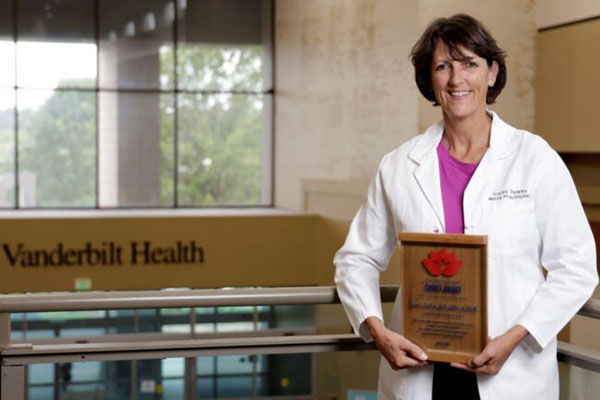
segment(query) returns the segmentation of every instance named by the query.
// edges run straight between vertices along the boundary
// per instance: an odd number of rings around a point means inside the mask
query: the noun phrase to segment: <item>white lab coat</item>
[[[488,234],[488,327],[490,337],[496,337],[518,323],[531,333],[516,347],[497,376],[477,375],[481,400],[511,399],[518,400],[559,399],[558,372],[556,357],[556,335],[591,295],[598,281],[594,240],[569,172],[557,153],[540,137],[511,127],[492,112],[490,145],[465,190],[463,203],[465,234]],[[370,185],[366,200],[354,218],[344,245],[335,256],[335,280],[340,297],[354,330],[367,341],[373,340],[363,322],[368,316],[377,316],[383,320],[379,292],[379,275],[386,267],[397,240],[397,232],[444,232],[444,216],[436,148],[442,137],[444,124],[440,121],[425,132],[385,155]],[[382,357],[379,373],[378,399],[431,400],[433,366],[393,371]],[[402,333],[400,292],[394,305],[390,329]],[[542,267],[548,272],[545,279]]]

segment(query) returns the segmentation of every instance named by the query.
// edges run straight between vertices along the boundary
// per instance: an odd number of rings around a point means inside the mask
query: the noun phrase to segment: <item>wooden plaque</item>
[[[402,286],[403,296],[403,335],[421,347],[427,354],[430,361],[464,363],[482,351],[487,342],[487,236],[442,234],[399,233],[398,237],[402,244],[404,267]]]

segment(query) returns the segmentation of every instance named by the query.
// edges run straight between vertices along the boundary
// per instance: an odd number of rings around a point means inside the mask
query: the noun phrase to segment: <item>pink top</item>
[[[440,140],[437,150],[439,165],[441,188],[445,222],[445,232],[464,234],[463,197],[464,191],[477,167],[479,163],[469,164],[458,160],[451,155]]]

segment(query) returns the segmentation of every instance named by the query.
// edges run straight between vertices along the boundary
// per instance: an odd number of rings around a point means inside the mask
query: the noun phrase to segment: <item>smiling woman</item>
[[[438,106],[438,100],[435,94],[432,82],[435,78],[435,74],[432,74],[432,68],[438,71],[439,63],[444,62],[445,66],[440,69],[444,71],[450,62],[461,62],[468,67],[482,67],[484,62],[490,70],[496,64],[494,80],[489,82],[486,97],[486,104],[493,104],[503,89],[506,83],[507,73],[505,62],[505,52],[499,48],[495,40],[480,22],[466,15],[457,15],[452,18],[452,23],[447,23],[448,19],[440,19],[433,22],[427,29],[412,49],[411,60],[415,68],[415,80],[422,95],[434,104]],[[477,65],[469,64],[472,62]]]
[[[493,104],[506,83],[505,53],[498,46],[495,40],[480,22],[466,15],[456,15],[449,20],[440,18],[432,23],[412,49],[411,59],[415,67],[415,78],[417,85],[423,96],[435,105],[441,106],[445,123],[445,133],[442,144],[455,159],[475,165],[482,158],[488,146],[488,135],[465,135],[466,130],[464,123],[478,131],[489,131],[491,124],[491,118],[486,112],[487,105]]]
[[[494,102],[506,83],[504,53],[481,23],[466,14],[434,20],[415,45],[411,54],[417,86],[425,98],[441,108],[442,120],[386,155],[370,185],[367,198],[351,225],[346,242],[335,256],[336,283],[340,297],[355,331],[367,341],[374,341],[383,356],[379,371],[378,399],[480,399],[541,399],[558,400],[556,335],[591,295],[598,281],[594,241],[571,177],[560,157],[539,136],[511,127],[486,107]],[[402,335],[402,296],[398,296],[389,328],[384,325],[379,294],[379,274],[386,269],[399,231],[487,235],[489,244],[488,261],[488,327],[491,338],[484,350],[466,363],[431,364],[422,348]],[[445,332],[441,329],[432,335],[443,346]],[[435,272],[446,273],[439,266],[431,264]],[[425,287],[425,292],[439,289]]]
[[[493,87],[498,71],[498,63],[493,61],[491,67],[487,64],[486,60],[475,53],[461,46],[457,49],[460,53],[458,60],[452,53],[448,47],[442,40],[438,38],[432,61],[432,85],[436,100],[441,106],[447,118],[463,118],[482,112],[481,107],[485,107],[488,86]]]

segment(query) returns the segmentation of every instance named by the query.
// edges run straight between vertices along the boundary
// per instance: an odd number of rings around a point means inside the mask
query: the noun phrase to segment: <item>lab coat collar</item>
[[[515,134],[515,129],[502,120],[495,112],[488,110],[487,112],[492,115],[492,121],[490,137],[490,145],[489,149],[490,155],[493,159],[503,158],[510,154],[514,147],[514,141],[512,140]],[[424,160],[427,155],[435,154],[435,151],[442,137],[443,131],[443,119],[436,123],[427,129],[409,153],[409,158],[420,165]]]
[[[414,170],[414,175],[420,187],[435,213],[443,232],[445,229],[445,220],[440,182],[439,167],[436,149],[442,137],[443,131],[443,121],[439,121],[428,129],[421,137],[409,153],[409,157],[419,166]],[[485,180],[494,170],[494,162],[507,156],[516,145],[514,140],[515,130],[499,118],[496,113],[488,110],[492,117],[492,123],[490,137],[490,145],[473,176],[468,186],[476,185]]]

